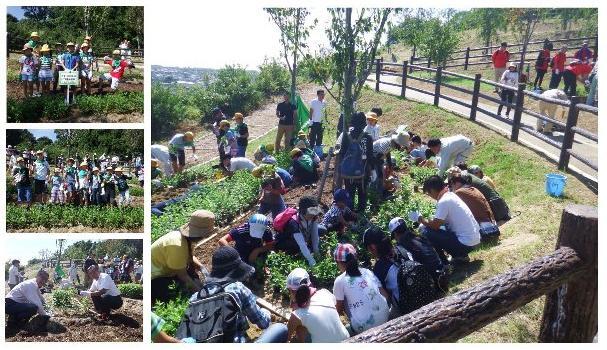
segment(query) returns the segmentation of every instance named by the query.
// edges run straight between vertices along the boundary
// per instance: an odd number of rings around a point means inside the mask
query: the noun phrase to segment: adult
[[[174,174],[173,169],[172,162],[170,156],[169,148],[162,145],[156,144],[151,146],[151,157],[158,160],[158,161],[162,166],[163,172],[165,176],[170,176]]]
[[[410,141],[408,149],[409,156],[414,160],[415,164],[418,164],[425,160],[426,160],[426,155],[427,145],[423,143],[421,137],[415,134],[410,137]]]
[[[567,58],[567,46],[563,46],[553,57],[551,63],[552,70],[552,74],[549,86],[549,89],[554,89],[558,88],[562,78],[565,67],[565,65]]]
[[[439,139],[437,138],[430,139],[427,144],[428,148],[432,153],[434,155],[439,157],[437,165],[439,169],[439,175],[443,175],[445,171],[455,164],[461,162],[465,162],[472,152],[474,145],[470,139],[462,135],[457,135]]]
[[[15,259],[11,261],[11,265],[8,272],[8,281],[7,281],[9,288],[9,290],[12,290],[16,285],[20,283],[20,278],[19,267],[20,261],[17,259]]]
[[[30,169],[26,165],[23,157],[17,157],[17,164],[12,170],[13,179],[15,184],[17,188],[17,203],[25,203],[28,207],[31,205],[32,193],[30,174]]]
[[[231,174],[235,172],[240,170],[244,170],[249,172],[253,170],[256,166],[254,162],[247,158],[243,157],[233,157],[228,154],[226,154],[221,158],[222,166],[227,172]]]
[[[194,134],[189,131],[183,134],[179,133],[175,134],[171,139],[168,144],[169,150],[169,154],[173,169],[175,173],[181,173],[186,162],[185,151],[185,147],[191,147],[192,151],[195,157],[196,148],[194,142]]]
[[[212,212],[205,210],[199,210],[192,213],[188,222],[178,230],[169,232],[155,241],[151,247],[151,287],[152,305],[156,300],[165,301],[170,298],[169,286],[176,281],[180,289],[187,292],[200,291],[201,285],[197,272],[202,270],[203,266],[193,253],[195,245],[198,241],[214,233],[215,216]]]
[[[256,302],[257,298],[244,283],[248,281],[255,272],[254,268],[242,261],[237,251],[231,247],[224,246],[219,248],[213,253],[211,271],[206,280],[207,286],[211,293],[217,284],[222,285],[225,292],[230,293],[233,297],[237,306],[245,317],[236,318],[236,322],[235,327],[224,327],[225,333],[222,342],[246,342],[246,336],[245,332],[248,327],[248,322],[254,324],[261,329],[264,330],[256,342],[261,343],[283,343],[287,341],[287,326],[279,323],[271,324],[271,319],[269,311],[260,308]],[[190,301],[196,301],[198,297],[198,291],[191,297]]]
[[[455,193],[467,206],[470,210],[480,227],[485,223],[495,224],[495,220],[489,204],[481,192],[477,189],[471,186],[460,176],[455,176],[448,180],[451,191]]]
[[[470,165],[467,170],[469,174],[471,174],[477,177],[485,182],[494,190],[496,190],[496,186],[494,181],[489,176],[485,175],[481,167],[477,165]]]
[[[291,271],[287,277],[286,285],[290,295],[292,311],[288,324],[288,338],[290,339],[295,335],[298,342],[303,343],[309,340],[313,343],[335,343],[343,341],[349,337],[349,333],[341,321],[336,308],[336,298],[331,292],[325,289],[317,289],[312,286],[309,275],[306,270],[300,268],[296,268]]]
[[[317,170],[318,166],[313,159],[309,154],[305,154],[301,149],[297,148],[293,148],[290,152],[292,172],[294,180],[300,184],[306,186],[314,185],[318,179],[318,172]]]
[[[436,201],[436,212],[433,219],[426,219],[419,212],[415,211],[409,213],[410,220],[424,225],[423,233],[430,241],[435,248],[443,263],[450,263],[444,252],[451,254],[451,262],[456,263],[469,262],[468,253],[472,251],[480,242],[480,228],[472,213],[465,203],[454,193],[450,192],[440,176],[433,176],[424,182],[423,188],[423,192]]]
[[[351,127],[348,131],[340,136],[341,142],[339,148],[340,170],[340,174],[344,180],[345,189],[349,193],[349,197],[353,200],[358,195],[357,211],[362,212],[366,209],[367,199],[367,182],[368,176],[373,160],[373,139],[368,133],[364,132],[366,116],[363,112],[357,112],[352,116]]]
[[[310,131],[309,136],[310,146],[313,150],[317,146],[322,146],[323,134],[324,129],[322,123],[325,116],[326,111],[325,90],[317,90],[317,98],[313,99],[310,103],[310,121],[309,119]]]
[[[49,163],[45,159],[44,153],[41,149],[36,152],[36,160],[33,165],[34,179],[34,188],[33,190],[36,202],[42,203],[46,203],[46,196],[47,192],[46,183],[49,177],[50,171],[50,167]]]
[[[565,123],[565,109],[561,106],[554,103],[542,100],[539,100],[538,103],[541,114],[556,120],[560,119]],[[540,96],[556,100],[568,101],[569,98],[565,92],[561,90],[555,88],[543,92]],[[538,118],[536,122],[536,130],[540,132],[547,133],[552,133],[554,125],[552,122],[544,121]],[[557,110],[560,110],[560,117],[557,116]]]
[[[280,151],[280,144],[283,137],[284,137],[284,146],[285,150],[290,151],[294,128],[294,120],[298,117],[297,106],[291,102],[291,98],[290,93],[285,91],[283,94],[283,101],[278,104],[276,110],[276,115],[279,119],[277,132],[274,147],[275,151]]]
[[[499,83],[503,74],[506,70],[506,66],[510,58],[510,54],[507,50],[507,42],[502,42],[498,50],[494,51],[492,55],[492,61],[494,69],[494,80]],[[498,93],[499,91],[497,85],[494,92]]]
[[[372,271],[359,267],[356,249],[350,244],[343,244],[339,243],[334,252],[334,258],[341,273],[334,281],[333,293],[336,299],[336,308],[339,313],[347,315],[350,321],[350,326],[353,334],[358,334],[372,328],[385,323],[389,317],[389,306],[387,301],[391,298]]]
[[[241,113],[234,113],[234,119],[236,123],[234,128],[234,132],[236,136],[236,145],[237,149],[236,156],[239,157],[246,157],[246,150],[248,145],[249,133],[248,125],[244,121],[244,115]]]
[[[43,270],[39,270],[35,278],[24,281],[18,284],[5,295],[5,312],[8,316],[8,324],[11,324],[19,328],[26,324],[29,319],[36,314],[42,316],[43,322],[42,326],[45,327],[50,317],[45,310],[45,302],[40,290],[48,282],[49,274]]]
[[[252,215],[246,223],[232,229],[218,241],[219,246],[230,246],[230,242],[234,242],[234,247],[237,251],[241,259],[252,266],[256,266],[257,260],[268,252],[273,249],[273,234],[269,227],[270,221],[265,215],[257,213]]]
[[[598,60],[595,60],[593,68],[588,79],[589,81],[589,86],[587,99],[585,103],[591,106],[595,106],[597,101],[598,89]]]
[[[500,80],[501,84],[511,87],[510,89],[506,88],[503,88],[500,93],[500,98],[502,102],[498,105],[497,113],[501,118],[501,113],[504,103],[508,103],[506,110],[506,118],[509,118],[509,115],[513,101],[514,97],[514,89],[518,88],[519,79],[519,75],[516,64],[510,63],[507,70],[505,70]]]
[[[375,173],[370,177],[376,178],[377,184],[376,186],[380,194],[383,194],[384,165],[387,166],[389,171],[393,167],[391,153],[392,150],[406,150],[409,146],[409,135],[406,131],[406,126],[402,125],[397,128],[397,132],[390,136],[383,137],[373,142],[374,169]]]
[[[123,302],[120,292],[111,276],[105,273],[100,272],[97,264],[90,266],[87,271],[88,275],[93,281],[89,289],[85,291],[80,291],[79,296],[89,296],[91,299],[95,309],[99,314],[100,320],[106,320],[110,317],[111,310],[116,310],[122,308]]]
[[[569,97],[577,95],[577,81],[585,82],[592,70],[592,66],[589,64],[582,61],[576,59],[569,64],[565,69],[563,75],[564,85],[564,91]]]
[[[539,52],[535,63],[536,75],[534,82],[534,89],[542,89],[542,84],[544,76],[548,69],[549,64],[551,60],[550,52],[552,45],[544,45],[544,48]]]
[[[584,40],[581,48],[574,54],[574,58],[578,60],[583,63],[587,63],[588,64],[592,62],[594,55],[592,50],[588,47],[589,45],[587,40]]]

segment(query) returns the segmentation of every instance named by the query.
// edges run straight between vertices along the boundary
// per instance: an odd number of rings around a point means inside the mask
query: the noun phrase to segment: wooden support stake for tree
[[[470,47],[468,47],[466,48],[465,59],[464,66],[464,70],[467,70],[469,61],[470,51]]]
[[[556,248],[569,247],[575,250],[586,266],[585,272],[576,279],[571,279],[547,296],[545,304],[539,338],[539,342],[592,342],[598,330],[598,211],[596,207],[577,205],[568,205],[563,211],[559,235]]]
[[[434,105],[437,106],[439,105],[440,95],[441,86],[442,74],[442,70],[443,68],[439,66],[436,70],[435,81],[434,101]]]
[[[476,119],[476,115],[479,97],[480,88],[481,84],[481,73],[476,73],[475,76],[473,91],[471,104],[470,111],[470,120],[475,121]]]
[[[574,132],[572,128],[576,126],[578,121],[579,111],[577,105],[579,102],[579,98],[576,96],[571,96],[566,125],[559,160],[558,169],[563,171],[567,170],[570,157],[568,150],[572,148],[574,139]]]
[[[524,102],[524,97],[525,83],[519,83],[518,88],[516,94],[516,101],[514,111],[513,121],[511,135],[510,140],[517,143],[519,134]]]
[[[378,92],[380,91],[380,84],[381,66],[381,61],[378,57],[378,59],[376,59],[376,78],[375,87],[375,91]]]
[[[415,57],[413,56],[411,56],[409,62],[409,73],[412,73],[413,71],[413,66],[415,63]]]
[[[325,166],[323,172],[323,173],[320,184],[318,187],[318,191],[317,198],[318,202],[320,203],[326,179],[329,173],[330,162],[333,154],[334,148],[330,146],[328,153],[328,154],[325,160]],[[344,133],[345,135],[345,130]],[[337,168],[337,163],[336,166]]]
[[[406,91],[407,71],[408,61],[403,61],[402,73],[401,88],[401,92],[400,96],[403,98],[405,97]]]

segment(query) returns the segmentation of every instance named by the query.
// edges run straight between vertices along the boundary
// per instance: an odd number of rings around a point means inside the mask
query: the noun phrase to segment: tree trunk
[[[346,8],[346,39],[345,62],[346,68],[344,72],[344,86],[342,106],[341,105],[344,115],[344,131],[346,131],[353,113],[353,86],[355,78],[354,66],[355,62],[355,40],[353,36],[352,19],[352,8]]]
[[[297,66],[298,51],[299,41],[299,33],[301,13],[301,9],[298,8],[296,13],[295,34],[295,41],[293,51],[293,61],[291,73],[291,97],[292,103],[296,104],[296,88]]]
[[[531,32],[530,34],[531,26],[531,22],[532,21],[528,20],[525,32],[523,39],[523,45],[520,60],[519,74],[521,72],[524,66],[525,62],[525,58],[528,47],[528,44],[530,40]]]

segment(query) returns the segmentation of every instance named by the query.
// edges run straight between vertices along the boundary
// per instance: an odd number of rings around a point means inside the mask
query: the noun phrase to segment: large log
[[[598,330],[598,208],[579,205],[569,205],[564,209],[556,248],[567,247],[573,248],[588,267],[583,275],[579,278],[570,280],[548,295],[546,300],[539,338],[539,342],[592,342]]]
[[[527,264],[495,277],[474,287],[457,293],[434,302],[406,315],[400,317],[348,339],[346,342],[453,342],[479,329],[535,299],[554,290],[567,281],[584,271],[584,263],[573,249],[564,247],[546,256],[537,259]]]

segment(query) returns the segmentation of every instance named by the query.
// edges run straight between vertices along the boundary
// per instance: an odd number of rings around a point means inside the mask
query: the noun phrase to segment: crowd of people
[[[91,36],[86,36],[81,44],[72,42],[64,44],[60,42],[51,44],[42,40],[38,32],[32,32],[28,41],[24,44],[19,61],[19,75],[25,97],[46,95],[57,91],[59,80],[59,72],[66,71],[77,71],[81,87],[73,93],[90,94],[95,72],[99,72],[99,66],[98,59],[93,49]],[[104,81],[108,83],[112,91],[117,90],[120,82],[127,68],[134,68],[134,64],[124,55],[129,52],[128,48],[122,48],[125,42],[123,42],[120,49],[113,50],[112,55],[103,57],[102,62],[109,66],[109,72],[97,74],[99,93],[103,90]]]
[[[191,214],[189,222],[177,230],[169,232],[155,241],[151,249],[152,304],[170,299],[169,286],[175,284],[185,293],[192,294],[189,314],[220,312],[204,301],[223,293],[233,296],[224,300],[235,305],[227,309],[241,311],[225,318],[239,322],[225,321],[222,342],[246,342],[246,329],[249,322],[264,330],[256,342],[337,342],[376,326],[434,300],[446,292],[451,272],[460,265],[469,263],[469,253],[478,247],[482,238],[493,239],[499,235],[499,222],[511,219],[509,209],[496,190],[494,181],[478,166],[466,164],[474,148],[473,141],[462,135],[424,140],[403,124],[387,134],[381,134],[382,108],[374,108],[367,113],[357,112],[350,119],[350,127],[339,135],[335,149],[335,174],[344,180],[334,191],[333,202],[325,213],[316,197],[302,196],[296,206],[288,206],[282,196],[294,186],[315,186],[322,155],[313,149],[320,144],[326,105],[323,91],[319,91],[311,106],[309,134],[301,130],[289,142],[289,122],[296,110],[286,94],[276,110],[283,130],[274,145],[261,145],[254,153],[253,160],[221,151],[221,166],[229,172],[244,170],[262,179],[257,210],[245,223],[231,228],[226,235],[219,236],[209,272],[192,252],[197,243],[217,232],[214,213],[199,209]],[[266,256],[272,251],[301,256],[310,267],[317,265],[321,237],[335,232],[340,242],[333,253],[339,272],[331,291],[315,287],[306,269],[299,268],[292,271],[284,282],[290,294],[292,312],[288,324],[272,323],[269,312],[258,305],[249,283],[256,269],[263,269]],[[404,155],[405,161],[416,166],[436,168],[438,174],[426,179],[422,191],[437,203],[434,217],[425,217],[416,210],[391,219],[387,227],[370,226],[362,231],[356,224],[367,209],[369,190],[378,193],[381,201],[395,191],[396,163],[392,155],[396,151]],[[208,341],[195,328],[182,323],[174,338],[162,332],[163,320],[155,315],[152,320],[154,341]],[[408,263],[419,268],[415,282],[420,287],[414,293],[402,286],[405,276],[399,267]],[[360,251],[343,235],[349,229],[372,258],[375,263],[369,270],[359,262]],[[277,168],[275,155],[284,135],[286,141],[284,145],[291,158],[290,169]],[[188,145],[192,136],[179,135],[181,145]],[[339,315],[347,316],[348,324],[343,324]]]
[[[119,165],[120,160],[119,156],[108,156],[104,154],[100,156],[86,154],[81,157],[78,153],[73,157],[58,156],[54,161],[54,167],[51,167],[47,153],[42,150],[35,151],[29,150],[19,151],[15,146],[7,145],[7,169],[11,174],[17,193],[17,203],[29,206],[33,203],[69,204],[78,205],[108,205],[121,207],[130,205],[129,181],[134,178],[138,179],[141,186],[143,186],[144,168],[141,157],[134,158],[130,165],[130,169],[134,169],[134,174]]]
[[[108,319],[112,311],[120,309],[123,304],[122,296],[116,284],[123,283],[142,283],[143,262],[125,255],[121,258],[119,257],[111,258],[107,256],[98,260],[91,256],[87,256],[81,267],[85,279],[80,280],[79,267],[76,262],[72,262],[67,273],[63,273],[62,269],[55,267],[52,280],[49,273],[44,269],[40,269],[34,278],[27,279],[17,258],[12,261],[8,273],[8,281],[9,290],[5,297],[5,308],[8,319],[7,325],[16,328],[23,328],[33,316],[38,315],[43,320],[37,326],[45,330],[52,313],[43,295],[55,288],[77,288],[79,297],[90,298],[100,320],[104,321]]]

